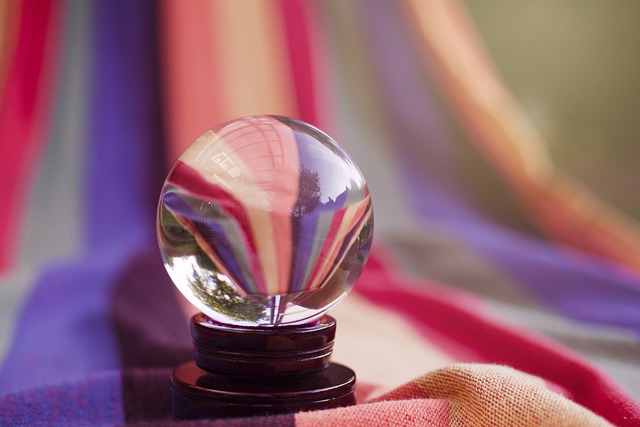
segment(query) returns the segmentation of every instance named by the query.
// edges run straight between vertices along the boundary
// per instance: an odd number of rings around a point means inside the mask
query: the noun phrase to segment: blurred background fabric
[[[165,274],[155,237],[155,209],[164,177],[180,153],[204,131],[233,118],[261,113],[297,117],[326,131],[353,156],[367,178],[375,209],[375,242],[370,261],[352,293],[331,312],[339,322],[334,359],[352,366],[359,376],[359,404],[352,408],[261,418],[268,425],[640,425],[640,204],[638,196],[640,139],[640,52],[636,46],[640,5],[632,1],[511,2],[499,0],[310,0],[161,0],[0,0],[0,425],[177,423],[171,416],[168,383],[172,368],[192,357],[187,323],[191,311]],[[255,425],[245,418],[236,425]]]

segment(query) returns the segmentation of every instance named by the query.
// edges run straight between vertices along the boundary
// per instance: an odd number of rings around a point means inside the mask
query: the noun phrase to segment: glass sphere
[[[372,241],[373,221],[371,199],[364,177],[353,161],[328,135],[302,121],[280,116],[251,116],[225,123],[206,132],[187,148],[171,169],[163,187],[158,208],[158,241],[166,269],[181,293],[196,307],[213,320],[221,323],[246,326],[272,326],[310,322],[320,316],[347,294],[360,274],[368,257]]]

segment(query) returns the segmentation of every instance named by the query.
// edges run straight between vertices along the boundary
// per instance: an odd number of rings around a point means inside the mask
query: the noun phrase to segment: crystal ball
[[[265,115],[247,117],[225,123],[206,132],[188,147],[172,167],[163,186],[159,202],[157,228],[159,245],[166,269],[178,289],[193,305],[214,321],[226,324],[245,326],[271,326],[308,323],[318,318],[347,294],[362,271],[370,251],[373,228],[373,217],[371,199],[364,177],[349,155],[330,137],[313,126],[291,118]]]

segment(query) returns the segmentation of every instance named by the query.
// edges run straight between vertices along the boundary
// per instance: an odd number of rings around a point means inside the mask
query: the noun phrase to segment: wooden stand
[[[355,373],[347,367],[330,362],[336,327],[336,321],[327,315],[310,325],[253,328],[232,326],[215,323],[200,312],[191,318],[191,330],[194,344],[195,360],[180,366],[174,371],[171,384],[173,414],[178,419],[241,417],[298,412],[346,406],[355,404]]]

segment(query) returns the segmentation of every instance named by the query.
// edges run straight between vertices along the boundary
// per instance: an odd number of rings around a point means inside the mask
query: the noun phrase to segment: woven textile
[[[0,400],[0,425],[95,425],[378,426],[399,425],[468,426],[488,425],[559,426],[640,425],[640,226],[555,167],[544,140],[503,83],[460,3],[452,0],[244,1],[14,0],[0,3]],[[169,381],[173,367],[193,358],[187,322],[193,310],[176,291],[165,272],[156,244],[155,213],[159,192],[170,165],[190,142],[217,123],[251,114],[280,114],[299,118],[325,130],[351,153],[367,178],[375,209],[376,227],[373,253],[353,292],[332,312],[338,322],[335,359],[358,372],[358,405],[334,410],[227,420],[176,421],[171,415]]]

